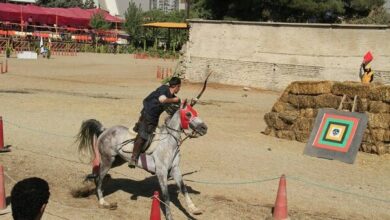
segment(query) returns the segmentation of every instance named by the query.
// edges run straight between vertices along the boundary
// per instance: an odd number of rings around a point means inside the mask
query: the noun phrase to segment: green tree
[[[38,0],[37,3],[38,5],[48,7],[58,7],[62,8],[79,7],[83,7],[83,3],[82,0]]]
[[[125,13],[125,19],[124,28],[126,32],[130,35],[131,40],[134,46],[135,45],[140,44],[143,34],[142,21],[143,19],[142,10],[140,6],[137,7],[134,1],[129,1],[129,6],[126,12]]]
[[[383,7],[379,7],[372,10],[367,17],[365,17],[353,19],[348,20],[349,23],[358,24],[386,24],[390,25],[390,14],[386,12],[386,11]]]
[[[186,0],[191,2],[190,5],[190,18],[196,18],[211,19],[212,17],[212,12],[210,8],[206,7],[206,1],[204,0]]]
[[[303,0],[192,0],[192,13],[197,17],[202,18],[222,20],[227,19],[232,20],[255,21],[295,22],[337,22],[341,18],[363,18],[368,16],[373,11],[383,6],[384,0]]]
[[[99,12],[92,15],[90,21],[90,26],[94,29],[101,30],[105,30],[110,28],[111,24],[106,21],[104,17],[104,14],[100,12]]]
[[[372,11],[377,9],[383,6],[385,2],[383,1],[385,0],[372,0],[368,1],[364,0],[345,0],[345,5],[346,11],[345,16],[349,18],[360,18],[367,17],[371,12]]]
[[[96,8],[95,4],[93,0],[86,0],[84,3],[83,8],[87,9],[91,9]]]

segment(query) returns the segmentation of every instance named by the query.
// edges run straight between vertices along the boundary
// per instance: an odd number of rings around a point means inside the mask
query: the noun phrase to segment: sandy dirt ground
[[[119,208],[113,211],[98,208],[96,196],[92,195],[86,198],[72,198],[70,190],[81,183],[83,176],[91,172],[91,165],[79,162],[74,138],[83,120],[94,118],[102,122],[105,127],[120,124],[131,128],[139,116],[142,99],[160,84],[156,77],[157,65],[174,68],[176,61],[151,60],[135,60],[129,55],[111,55],[81,54],[75,57],[54,56],[53,59],[19,60],[12,57],[9,61],[9,73],[0,75],[0,114],[3,118],[5,144],[12,144],[12,153],[0,154],[0,162],[5,168],[5,186],[8,197],[15,182],[27,177],[38,176],[48,180],[51,190],[51,197],[43,219],[149,219],[152,192],[159,189],[157,179],[141,169],[130,169],[125,165],[109,171],[112,178],[105,186],[105,198],[110,202],[118,202]],[[214,219],[219,220],[264,219],[271,215],[271,210],[274,204],[280,175],[286,173],[289,216],[293,219],[390,219],[390,155],[378,156],[359,152],[355,163],[351,165],[340,162],[310,157],[303,155],[305,144],[278,139],[260,134],[266,127],[262,116],[269,111],[280,93],[256,90],[245,91],[241,88],[210,84],[196,108],[209,128],[208,135],[186,141],[181,148],[181,168],[193,202],[205,213],[194,217],[186,211],[184,197],[178,193],[174,181],[170,181],[171,209],[175,219]],[[192,98],[199,92],[202,85],[185,83],[179,94],[181,98]],[[10,214],[1,215],[0,219],[12,219]]]

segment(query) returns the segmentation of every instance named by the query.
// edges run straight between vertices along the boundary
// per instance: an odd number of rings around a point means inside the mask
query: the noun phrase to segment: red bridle
[[[189,125],[198,115],[197,111],[190,106],[192,105],[186,104],[185,107],[180,109],[180,113],[181,127],[183,129],[188,129],[189,127]]]

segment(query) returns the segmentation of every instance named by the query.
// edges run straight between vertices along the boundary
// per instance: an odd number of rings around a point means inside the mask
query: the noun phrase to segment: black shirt
[[[161,114],[164,110],[164,104],[159,101],[159,97],[163,95],[167,98],[172,98],[176,97],[173,93],[172,95],[169,89],[169,86],[165,85],[162,85],[154,91],[147,96],[143,101],[143,111],[146,115],[147,118],[157,125],[158,123],[159,118]]]

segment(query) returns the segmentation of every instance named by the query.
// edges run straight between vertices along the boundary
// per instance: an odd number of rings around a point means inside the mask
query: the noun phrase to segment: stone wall
[[[355,107],[355,112],[365,112],[368,117],[368,125],[364,135],[360,150],[366,152],[380,154],[390,153],[390,86],[378,84],[371,84],[365,85],[360,83],[352,82],[316,81],[309,82],[305,81],[298,81],[290,84],[272,108],[271,112],[267,113],[264,117],[267,127],[263,133],[280,138],[304,142],[308,141],[319,108],[338,108],[345,93],[347,97],[342,107],[345,110],[351,110],[353,97],[357,94],[358,98]]]
[[[390,37],[390,26],[333,25],[323,24],[299,24],[277,23],[242,22],[214,21],[190,20],[190,38],[187,45],[182,68],[184,68],[185,76],[188,80],[195,82],[203,81],[208,67],[215,72],[210,78],[211,82],[276,90],[283,90],[291,81],[304,80],[354,80],[358,81],[358,70],[364,54],[370,50],[374,56],[372,64],[375,74],[375,81],[390,84],[390,44],[386,43]]]

